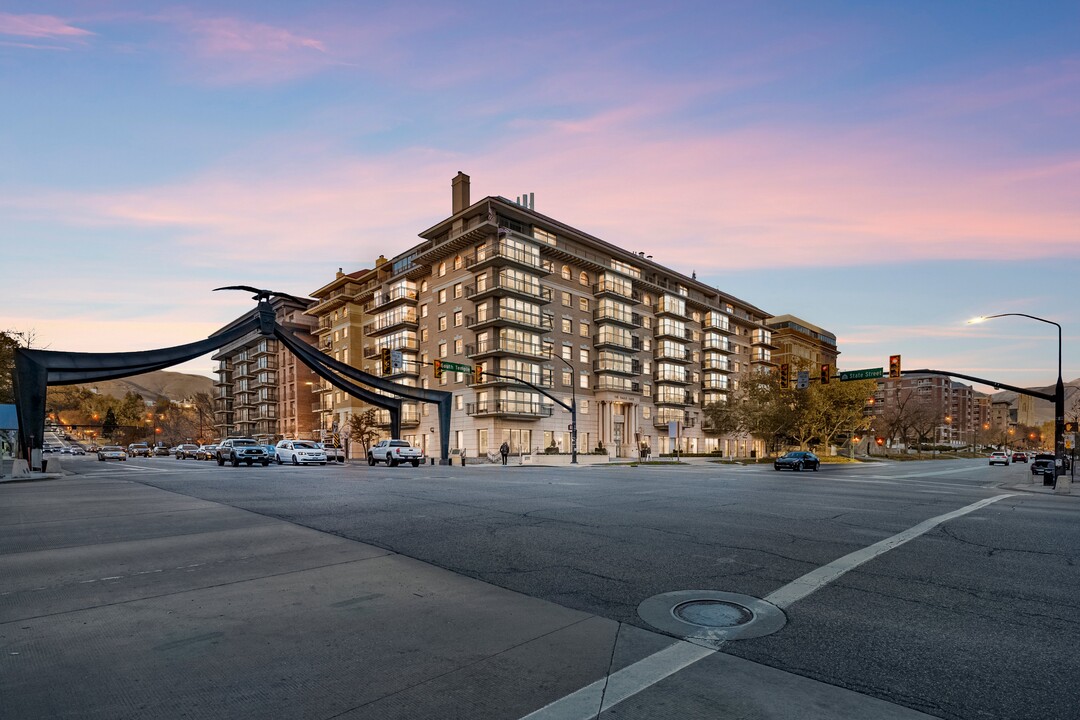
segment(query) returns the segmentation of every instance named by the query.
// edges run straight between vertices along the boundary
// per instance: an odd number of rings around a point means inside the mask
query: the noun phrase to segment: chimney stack
[[[470,177],[459,171],[452,181],[452,215],[455,215],[465,209],[470,205]]]

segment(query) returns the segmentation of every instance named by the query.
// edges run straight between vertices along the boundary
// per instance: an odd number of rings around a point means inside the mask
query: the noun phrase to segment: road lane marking
[[[592,720],[624,700],[654,685],[675,673],[717,652],[720,645],[708,649],[682,640],[671,645],[587,686],[525,716],[521,720]],[[782,608],[788,607],[858,566],[925,533],[944,522],[970,513],[1015,494],[1003,494],[981,500],[954,511],[930,519],[872,545],[842,557],[795,580],[767,596],[765,600]]]
[[[1014,496],[1014,494],[1003,494],[981,500],[954,511],[924,521],[915,526],[872,545],[839,558],[787,584],[763,599],[781,608],[785,608],[802,599],[851,570],[880,555],[924,534],[944,522],[967,514],[1005,498]]]

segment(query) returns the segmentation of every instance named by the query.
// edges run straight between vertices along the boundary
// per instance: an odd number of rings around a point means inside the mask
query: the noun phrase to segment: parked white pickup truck
[[[411,462],[415,468],[423,461],[423,452],[418,448],[412,447],[408,441],[400,440],[383,440],[369,449],[367,456],[369,466],[373,466],[379,462],[386,462],[391,468],[402,462]]]
[[[320,448],[324,450],[328,461],[343,463],[345,462],[345,454],[343,448],[327,441],[326,443],[316,443]]]

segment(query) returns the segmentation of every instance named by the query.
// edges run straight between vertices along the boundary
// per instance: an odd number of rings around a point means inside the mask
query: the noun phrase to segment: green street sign
[[[847,381],[871,379],[883,378],[883,368],[874,368],[840,372],[839,377],[840,381]]]
[[[450,372],[473,373],[473,367],[468,365],[444,361],[443,361],[441,365],[444,372]]]

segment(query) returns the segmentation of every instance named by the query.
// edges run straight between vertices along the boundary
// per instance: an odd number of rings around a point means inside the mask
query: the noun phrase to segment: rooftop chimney
[[[459,171],[452,181],[452,214],[455,215],[465,209],[470,205],[470,177]]]

